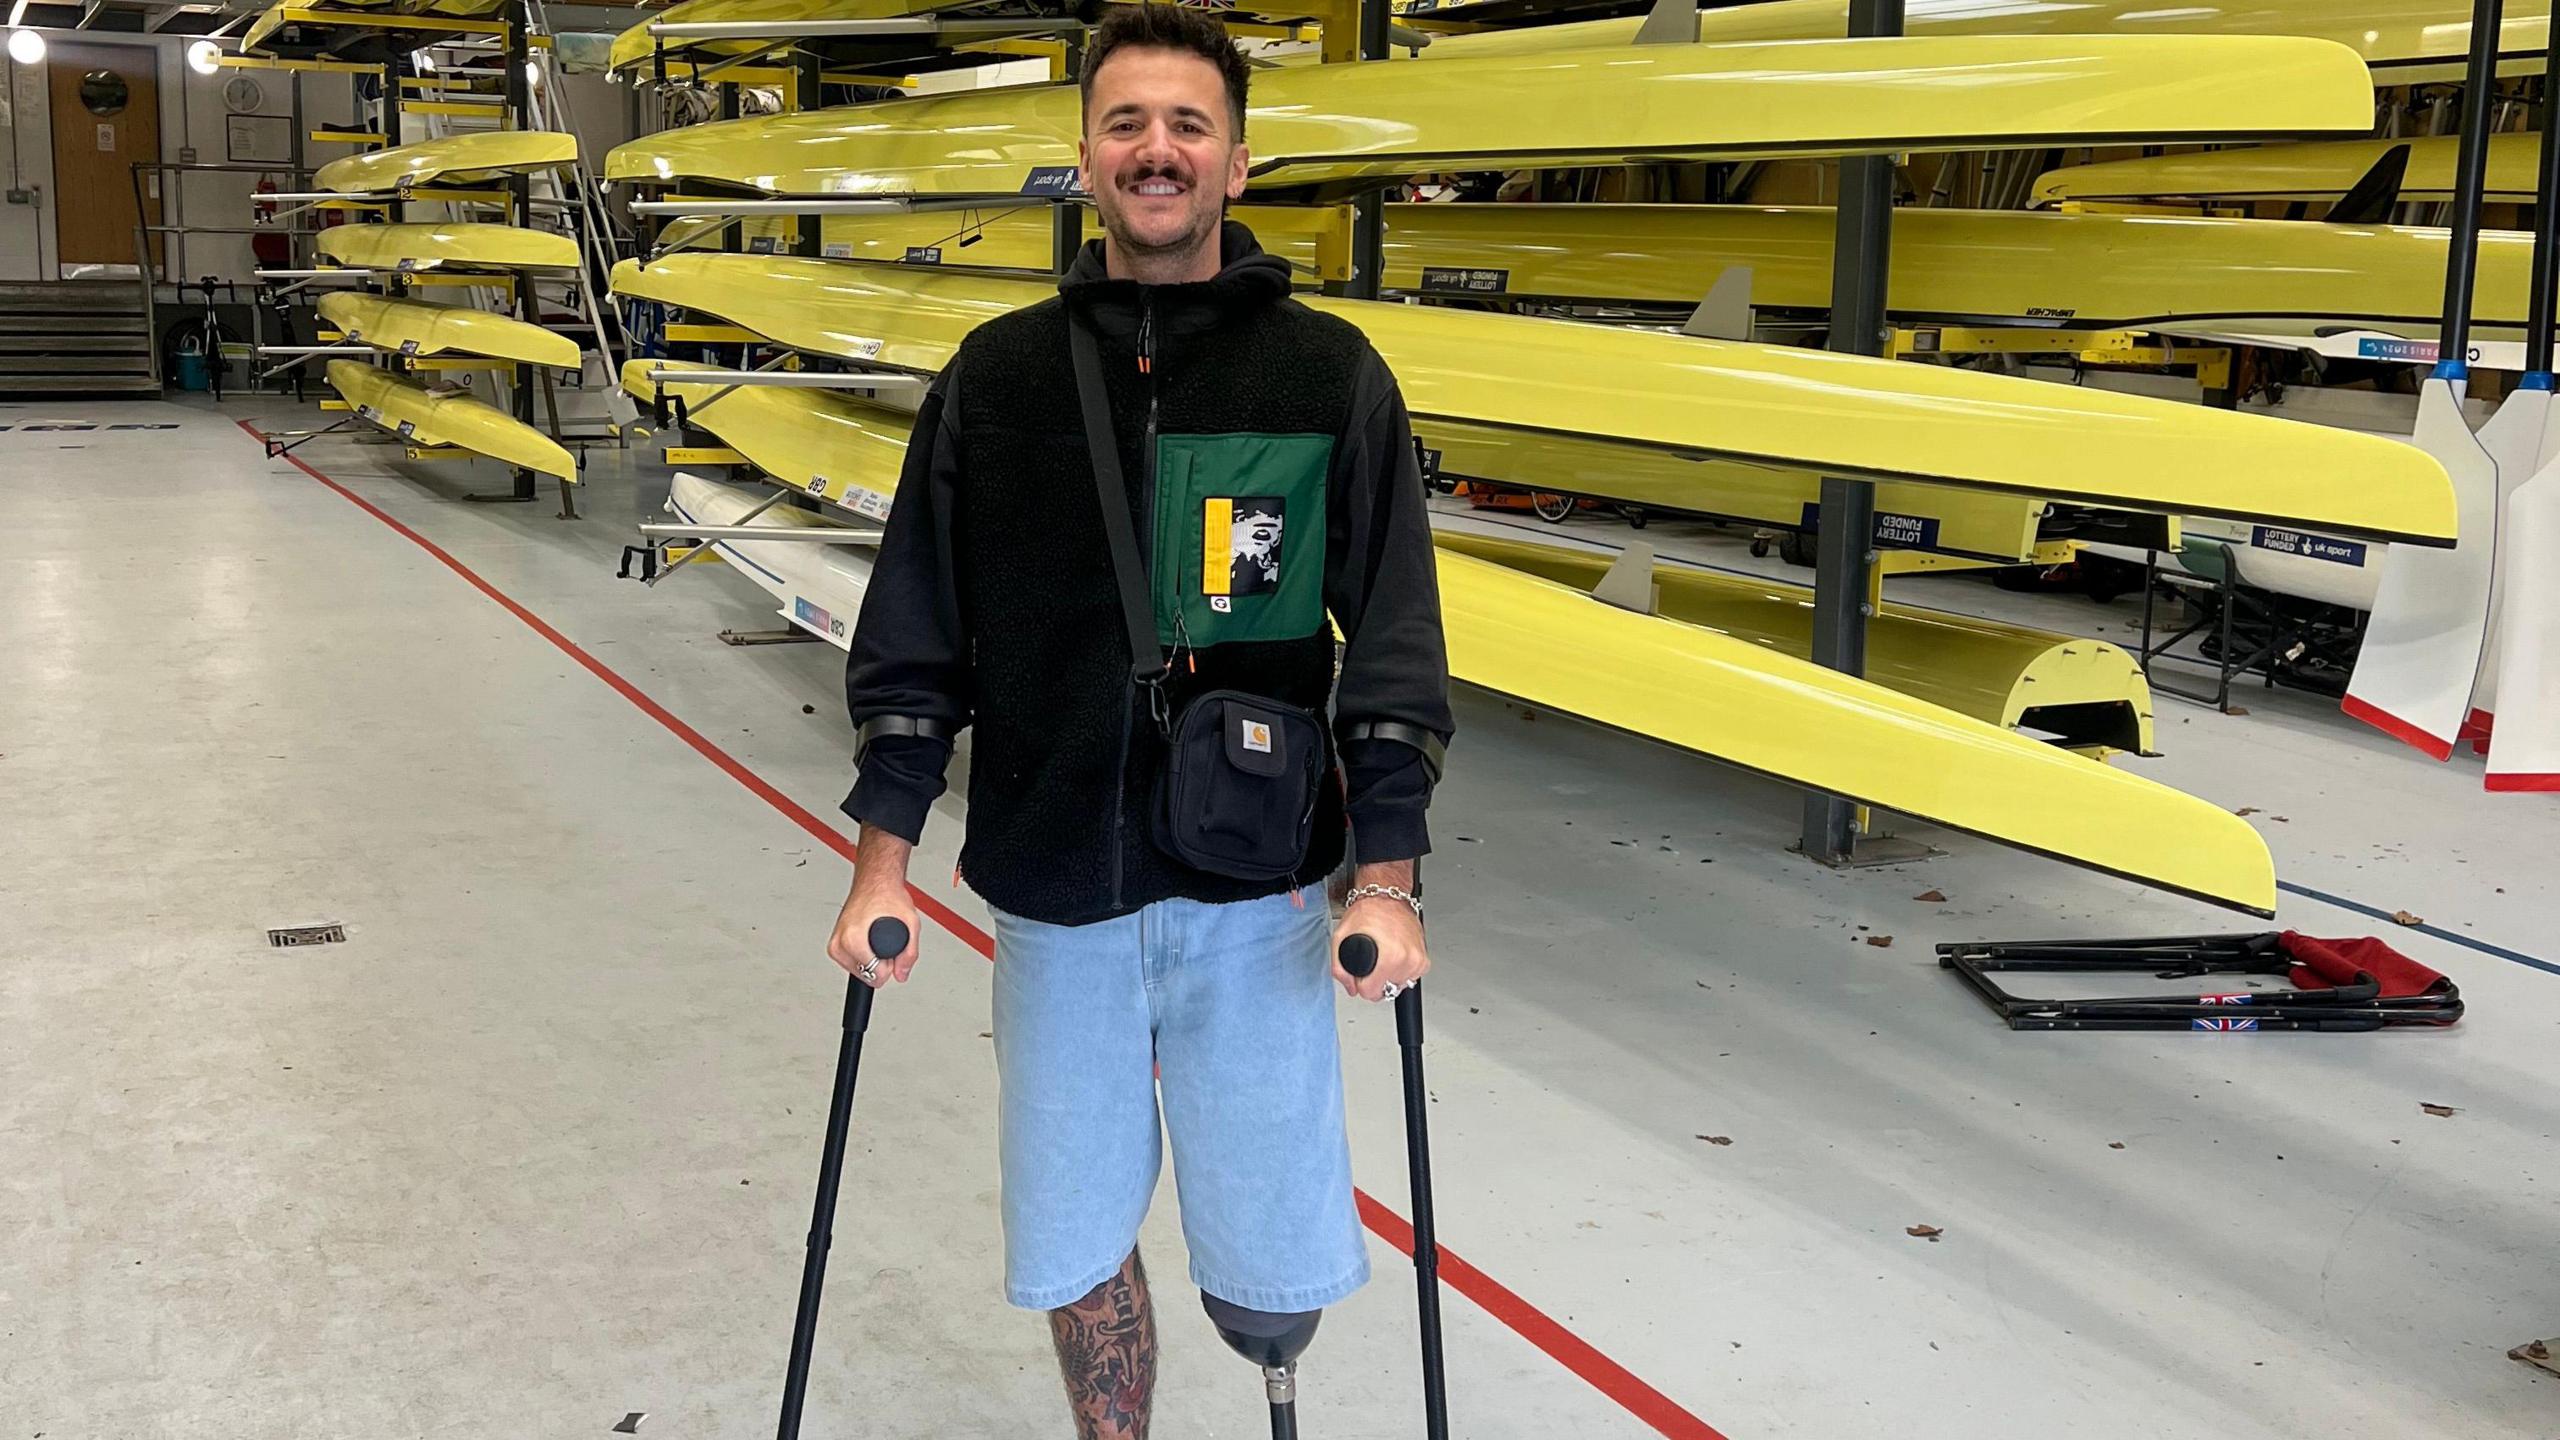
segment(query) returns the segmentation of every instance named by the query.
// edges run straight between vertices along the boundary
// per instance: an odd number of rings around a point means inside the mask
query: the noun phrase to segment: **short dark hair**
[[[1115,6],[1094,29],[1084,51],[1079,80],[1082,113],[1089,117],[1095,79],[1108,57],[1125,48],[1165,49],[1198,56],[1216,68],[1224,83],[1238,140],[1242,140],[1247,106],[1248,68],[1221,21],[1200,9],[1152,1],[1143,4]]]

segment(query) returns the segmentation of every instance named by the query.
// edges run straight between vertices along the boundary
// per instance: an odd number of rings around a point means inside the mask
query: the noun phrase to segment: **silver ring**
[[[1403,987],[1396,982],[1387,982],[1382,987],[1380,994],[1381,1000],[1391,1000],[1397,997],[1402,991]]]
[[[878,957],[874,957],[863,966],[857,973],[857,978],[866,983],[870,982],[879,970],[881,962]]]

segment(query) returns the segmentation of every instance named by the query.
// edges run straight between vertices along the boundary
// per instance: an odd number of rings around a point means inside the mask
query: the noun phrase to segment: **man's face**
[[[1223,81],[1216,67],[1198,55],[1165,49],[1131,48],[1111,53],[1094,79],[1080,154],[1081,182],[1094,198],[1106,231],[1125,254],[1167,254],[1214,245],[1225,201],[1243,195],[1248,158],[1229,108]]]

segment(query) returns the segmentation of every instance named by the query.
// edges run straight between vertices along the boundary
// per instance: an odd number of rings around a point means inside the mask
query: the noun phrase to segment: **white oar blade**
[[[2560,792],[2560,465],[2554,465],[2518,489],[2510,501],[2505,522],[2506,553],[2512,565],[2503,590],[2504,615],[2500,630],[2498,711],[2490,745],[2486,788],[2496,792]]]
[[[2501,517],[2498,558],[2492,584],[2490,616],[2481,666],[2461,738],[2485,742],[2494,719],[2502,660],[2501,634],[2509,603],[2507,595],[2515,580],[2517,552],[2504,518],[2512,514],[2515,497],[2560,450],[2554,446],[2552,428],[2560,419],[2547,378],[2528,375],[2525,388],[2514,392],[2479,433],[2481,443],[2499,467],[2498,512]]]
[[[2449,758],[2463,725],[2484,650],[2497,551],[2498,467],[2462,415],[2463,385],[2432,376],[2422,391],[2413,440],[2446,468],[2455,489],[2458,541],[2449,549],[2396,545],[2385,558],[2372,616],[2343,707],[2347,713],[2440,760]]]

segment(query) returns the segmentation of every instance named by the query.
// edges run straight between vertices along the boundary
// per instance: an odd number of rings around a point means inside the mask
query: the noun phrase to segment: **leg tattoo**
[[[1080,1440],[1145,1440],[1156,1371],[1157,1347],[1147,1287],[1140,1259],[1134,1249],[1119,1272],[1076,1302],[1048,1313]]]

